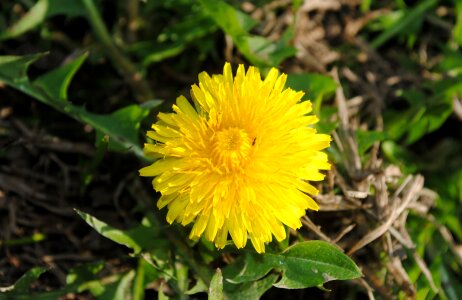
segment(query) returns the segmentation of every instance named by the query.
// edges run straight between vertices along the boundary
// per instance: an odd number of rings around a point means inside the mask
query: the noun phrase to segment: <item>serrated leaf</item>
[[[97,122],[100,127],[104,128],[104,131],[98,128],[96,138],[97,141],[101,140],[104,134],[110,132],[112,136],[117,136],[124,137],[123,142],[113,138],[109,138],[108,149],[114,151],[126,151],[133,145],[139,145],[139,130],[141,121],[149,114],[149,110],[138,105],[129,105],[108,115],[93,116],[93,122]]]
[[[67,91],[71,81],[73,77],[87,57],[88,57],[88,53],[84,53],[75,59],[71,62],[64,65],[38,77],[32,84],[42,89],[48,96],[55,99],[64,100],[68,100]]]
[[[208,299],[211,300],[222,300],[223,298],[223,278],[221,270],[218,267],[211,281],[208,293]]]
[[[149,249],[159,245],[159,240],[157,235],[161,232],[159,230],[155,231],[154,227],[149,227],[141,225],[126,231],[120,230],[113,227],[82,211],[76,210],[76,211],[84,221],[99,233],[105,237],[117,243],[131,248],[135,253],[139,253],[143,249]]]
[[[246,255],[243,268],[234,278],[227,279],[234,283],[253,281],[263,277],[272,269],[280,270],[282,273],[282,279],[274,285],[277,287],[291,289],[317,286],[332,280],[340,280],[353,279],[361,276],[361,272],[351,259],[335,247],[328,243],[321,241],[307,241],[295,245],[288,248],[280,254],[266,253],[264,255],[250,254]]]
[[[27,70],[30,64],[45,54],[40,53],[28,56],[0,56],[0,81],[23,92],[28,95],[79,121],[90,125],[96,130],[100,139],[104,133],[109,136],[110,149],[114,150],[129,151],[144,159],[144,154],[142,149],[139,144],[138,134],[141,120],[148,115],[149,109],[140,105],[131,105],[124,108],[120,109],[109,115],[102,115],[89,112],[84,108],[51,96],[46,92],[40,84],[36,85],[30,82],[27,76]],[[70,83],[64,83],[64,90],[66,87]],[[151,106],[159,104],[150,102]]]
[[[28,68],[32,63],[46,55],[46,53],[38,53],[30,55],[22,56],[0,56],[0,78],[5,77],[11,79],[13,83],[18,84],[18,85],[24,82],[28,82],[27,72]]]

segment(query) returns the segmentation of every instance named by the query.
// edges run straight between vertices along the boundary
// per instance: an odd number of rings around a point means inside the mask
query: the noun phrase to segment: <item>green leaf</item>
[[[185,292],[186,295],[192,295],[197,293],[206,292],[208,291],[208,288],[202,280],[198,279],[196,283],[192,288]]]
[[[240,12],[230,5],[220,0],[200,0],[204,10],[225,33],[230,36],[238,49],[254,66],[263,67],[277,66],[282,60],[295,54],[295,49],[288,45],[288,40],[281,44],[275,44],[265,38],[258,36],[251,36],[247,31],[250,26],[248,21],[241,22],[243,12]]]
[[[370,9],[371,4],[372,0],[362,0],[361,3],[360,8],[362,13],[365,13],[369,11]]]
[[[441,61],[438,65],[438,68],[440,71],[447,72],[452,75],[456,76],[460,76],[462,73],[462,53],[459,51],[450,49],[446,51],[445,50]]]
[[[286,85],[294,90],[298,91],[302,91],[306,93],[305,99],[309,99],[314,101],[314,109],[315,113],[318,113],[322,104],[322,100],[327,98],[331,96],[335,93],[337,86],[336,82],[331,77],[319,74],[313,73],[303,73],[301,74],[288,74]]]
[[[77,58],[70,62],[65,65],[51,71],[39,77],[34,81],[33,85],[42,88],[48,96],[54,99],[64,100],[68,100],[67,91],[71,81],[73,77],[87,57],[88,57],[88,53],[84,53]]]
[[[421,118],[413,119],[412,126],[409,127],[408,135],[406,141],[407,144],[411,144],[415,142],[428,133],[432,132],[440,127],[449,116],[451,113],[451,105],[436,105],[430,109],[424,109],[420,110],[418,115],[420,115],[420,111],[422,113]]]
[[[261,59],[271,66],[277,66],[283,61],[287,58],[294,56],[296,53],[296,49],[293,47],[288,45],[282,41],[275,43],[263,37],[259,36],[249,36],[247,39],[251,51]]]
[[[280,288],[303,288],[320,285],[331,280],[344,280],[357,278],[361,276],[361,272],[351,259],[335,247],[328,243],[320,241],[310,241],[297,244],[289,248],[284,252],[285,260],[285,271],[281,280],[274,285]]]
[[[376,38],[370,43],[373,48],[378,48],[384,44],[389,40],[400,33],[407,30],[415,25],[416,22],[420,22],[423,20],[424,14],[438,4],[438,0],[426,0],[420,2],[417,6],[403,14],[402,17],[395,21],[392,26],[389,27],[384,31]]]
[[[246,31],[248,31],[255,27],[258,23],[259,22],[247,14],[239,10],[235,10],[237,15],[238,20],[242,28]]]
[[[245,255],[238,258],[234,263],[229,265],[223,270],[224,276],[228,282],[236,284],[241,283],[254,281],[259,279],[263,277],[271,271],[275,267],[273,263],[272,256],[274,254],[266,253],[260,256],[253,253],[246,253]]]
[[[258,61],[259,59],[252,54],[249,47],[248,43],[246,39],[248,35],[247,31],[242,27],[237,13],[235,9],[231,6],[220,0],[200,0],[200,3],[203,5],[204,9],[220,28],[226,33],[232,37],[237,46],[244,55],[249,56],[248,58],[256,59]]]
[[[337,86],[336,81],[329,76],[326,76],[321,74],[313,73],[303,73],[301,74],[288,74],[286,85],[291,88],[298,91],[300,90],[305,92],[308,99],[314,100],[318,98],[327,97],[331,96],[335,93]]]
[[[319,122],[314,125],[318,132],[327,134],[331,134],[335,129],[337,129],[339,123],[337,119],[332,117],[337,114],[337,108],[335,107],[328,107],[324,106],[318,113],[319,117]]]
[[[84,221],[93,228],[100,234],[109,239],[119,244],[129,247],[136,253],[140,253],[142,249],[149,249],[164,244],[159,238],[160,233],[160,229],[156,229],[152,226],[140,225],[129,230],[125,231],[114,228],[92,216],[76,209],[76,211]]]
[[[99,272],[105,264],[101,262],[97,263],[90,263],[70,270],[66,279],[67,285],[62,288],[47,292],[30,293],[29,289],[32,283],[35,282],[46,269],[40,267],[36,267],[30,270],[18,280],[11,291],[7,291],[6,295],[6,299],[26,300],[30,299],[43,300],[48,300],[61,299],[62,296],[69,293],[78,293],[89,290],[93,293],[96,292],[102,293],[105,289],[103,283],[95,278],[95,274]],[[3,299],[1,293],[0,295],[0,299]]]
[[[81,16],[85,15],[85,11],[79,0],[39,0],[18,22],[0,34],[0,40],[15,38],[35,28],[42,23],[43,23],[46,18],[56,15],[63,14],[70,16]]]
[[[401,138],[408,130],[410,126],[410,121],[413,117],[417,116],[421,116],[422,112],[418,109],[410,109],[403,111],[396,111],[391,109],[387,110],[384,114],[385,126],[385,131],[388,137],[393,140],[397,140]]]
[[[80,194],[83,196],[86,190],[93,179],[93,177],[101,163],[107,150],[109,139],[108,135],[104,135],[101,140],[96,142],[96,153],[86,168],[82,171],[82,183],[80,187]]]
[[[274,285],[277,287],[290,289],[311,287],[320,285],[331,280],[344,280],[357,278],[361,276],[361,272],[351,259],[335,247],[328,243],[321,241],[307,241],[295,245],[288,248],[280,254],[265,253],[264,255],[250,254],[246,255],[244,265],[236,276],[227,280],[236,283],[252,281],[259,279],[266,275],[270,270],[274,269],[282,271],[282,278]]]
[[[227,298],[231,300],[234,299],[259,300],[266,291],[270,289],[277,280],[279,276],[276,274],[269,274],[269,275],[260,280],[242,283],[240,284],[233,284],[225,282],[224,288]]]
[[[120,300],[129,299],[130,286],[132,282],[135,275],[135,271],[131,270],[125,274],[117,281],[104,287],[104,292],[101,294],[99,294],[97,299],[102,300],[115,300],[113,299]]]
[[[208,293],[208,299],[211,300],[222,300],[223,298],[223,278],[221,270],[218,267],[211,281]]]
[[[147,106],[139,105],[131,105],[124,108],[120,109],[109,115],[101,115],[88,112],[82,107],[73,104],[60,98],[52,97],[66,90],[70,80],[80,61],[55,73],[48,73],[36,83],[31,83],[27,76],[27,70],[29,65],[36,60],[45,54],[36,54],[28,56],[0,56],[0,80],[11,86],[69,116],[79,121],[90,125],[98,132],[97,141],[101,140],[103,134],[109,135],[109,149],[127,151],[127,150],[144,159],[144,154],[142,149],[139,144],[139,139],[138,134],[141,120],[147,116],[149,109],[159,104],[158,100],[150,102]],[[62,79],[59,83],[59,88],[52,87],[51,78],[55,76]]]
[[[138,265],[136,271],[136,273],[133,285],[132,299],[135,300],[143,300],[145,297],[145,292],[144,294],[145,286],[144,288],[145,282],[145,269],[146,265],[145,261],[141,256],[138,260]]]
[[[42,274],[47,271],[47,269],[42,267],[34,267],[26,272],[26,273],[19,278],[14,285],[13,292],[16,293],[27,293],[32,283],[36,281],[40,276]]]
[[[96,274],[100,271],[101,271],[104,266],[104,262],[93,262],[95,263],[90,263],[79,266],[70,270],[66,278],[66,282],[68,285],[73,284],[81,284],[87,281],[93,280]]]
[[[97,273],[101,271],[104,266],[104,262],[93,262],[76,267],[70,270],[66,278],[67,285],[65,289],[70,291],[83,292],[88,290],[94,295],[99,295],[104,293],[105,287],[103,283],[97,278]]]
[[[179,293],[184,294],[188,289],[189,282],[188,275],[189,269],[187,265],[179,262],[177,262],[173,265],[175,266],[176,284]]]
[[[452,78],[434,82],[426,82],[422,85],[423,91],[419,90],[407,90],[402,93],[403,98],[411,105],[407,110],[389,110],[384,113],[385,129],[388,138],[395,140],[405,137],[407,144],[411,144],[417,141],[425,135],[440,128],[452,112],[452,100],[455,95],[462,94],[462,75],[457,78]],[[428,88],[428,93],[432,93],[430,97],[424,92]]]
[[[376,142],[385,140],[386,136],[384,132],[374,131],[363,131],[359,130],[357,131],[356,132],[356,137],[358,142],[358,146],[359,154],[362,155]]]
[[[98,124],[96,139],[98,142],[102,138],[104,134],[108,134],[114,137],[123,137],[122,140],[115,138],[109,139],[108,149],[114,151],[125,151],[129,149],[134,145],[139,145],[139,130],[141,121],[149,115],[149,110],[139,105],[129,105],[112,113],[109,115],[93,115],[91,122]]]
[[[218,28],[215,23],[210,17],[206,16],[202,10],[194,11],[192,13],[177,23],[167,27],[158,37],[156,41],[142,41],[128,47],[128,51],[136,54],[142,59],[145,66],[177,55],[184,51],[189,44],[202,38],[217,30]]]
[[[143,65],[148,66],[154,63],[159,62],[168,58],[173,57],[183,52],[186,46],[183,42],[176,42],[175,43],[165,44],[159,44],[161,45],[154,44],[148,48],[149,54],[143,56]],[[133,51],[136,52],[136,49]]]
[[[76,211],[85,222],[93,228],[100,234],[109,239],[115,242],[123,245],[128,247],[132,249],[138,254],[141,250],[141,246],[131,238],[131,237],[121,230],[114,228],[92,216],[81,211],[77,210]]]
[[[39,0],[29,11],[28,13],[15,24],[0,34],[0,40],[3,40],[16,37],[34,28],[40,24],[45,20],[48,8],[49,0]]]
[[[391,141],[386,141],[381,145],[382,151],[387,159],[391,162],[399,166],[405,173],[410,174],[416,172],[419,168],[418,162],[415,162],[415,156],[411,153],[405,148]]]
[[[139,264],[139,268],[143,268],[144,278],[144,286],[149,284],[161,278],[162,278],[161,273],[158,269],[154,267],[151,263],[147,262],[144,256],[143,257],[142,255],[140,260],[138,260]],[[159,252],[165,250],[155,250],[153,251]]]
[[[82,16],[86,16],[86,11],[84,6],[82,5],[81,0],[68,0],[64,1],[60,0],[48,0],[48,8],[47,12],[46,17],[51,17],[57,15],[64,15],[72,17]]]
[[[20,84],[28,81],[27,71],[29,66],[34,62],[39,59],[46,55],[46,53],[38,53],[30,55],[22,56],[0,56],[0,79],[5,78],[9,78],[14,83],[19,85]]]
[[[144,102],[140,104],[140,108],[141,107],[145,109],[150,110],[155,108],[162,104],[164,102],[161,100],[155,99],[153,100],[149,100]]]
[[[142,256],[144,259],[144,261],[157,271],[157,278],[163,278],[168,281],[171,280],[177,281],[177,278],[175,276],[175,269],[171,257],[171,248],[167,246],[161,247],[160,249],[156,249],[147,253],[143,253]]]
[[[164,283],[162,282],[159,288],[158,293],[158,300],[168,300],[171,298],[167,296],[166,296],[163,291],[164,287],[163,289]]]
[[[455,1],[456,19],[456,23],[454,27],[453,28],[452,33],[453,39],[460,45],[458,46],[462,46],[462,2],[458,1]]]

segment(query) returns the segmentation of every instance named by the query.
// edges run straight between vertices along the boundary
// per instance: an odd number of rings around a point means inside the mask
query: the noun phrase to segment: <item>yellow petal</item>
[[[228,232],[237,248],[245,247],[248,237],[258,254],[265,252],[265,245],[274,238],[280,241],[286,238],[286,226],[297,230],[301,225],[300,218],[306,213],[305,209],[317,210],[320,206],[308,195],[315,195],[319,192],[309,181],[320,181],[326,176],[319,171],[330,169],[327,155],[321,151],[330,146],[331,136],[318,133],[311,125],[319,121],[315,115],[308,115],[312,108],[311,101],[301,101],[304,94],[284,87],[287,77],[284,73],[279,76],[278,69],[271,69],[263,81],[258,68],[250,67],[246,71],[243,65],[239,65],[234,78],[231,65],[226,63],[221,74],[211,76],[204,72],[199,75],[199,82],[191,87],[192,104],[183,96],[178,97],[171,114],[158,113],[158,121],[146,135],[156,143],[144,145],[145,154],[160,159],[141,170],[139,175],[153,177],[153,187],[162,194],[157,204],[159,208],[168,207],[167,219],[169,223],[176,221],[183,225],[193,223],[190,239],[198,239],[202,236],[221,249],[227,244]]]

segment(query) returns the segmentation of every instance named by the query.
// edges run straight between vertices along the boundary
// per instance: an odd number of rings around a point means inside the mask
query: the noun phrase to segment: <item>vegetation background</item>
[[[2,0],[0,4],[0,247],[0,299],[168,299],[205,298],[252,299],[309,298],[344,299],[462,299],[462,2],[457,0],[306,0],[215,1],[211,0],[120,1],[98,0]],[[225,61],[259,66],[264,74],[272,66],[289,75],[288,86],[305,91],[321,120],[317,127],[320,132],[332,134],[334,140],[328,152],[334,166],[320,187],[320,212],[310,212],[303,219],[304,227],[281,244],[270,245],[269,253],[257,259],[250,249],[239,252],[230,246],[219,252],[204,240],[194,244],[186,238],[187,229],[166,225],[164,214],[155,208],[156,196],[148,181],[138,177],[138,169],[148,163],[141,152],[145,133],[159,111],[169,111],[176,96],[187,95],[199,72],[220,73]],[[315,274],[312,267],[326,259],[330,264],[323,274]],[[296,258],[287,247],[297,242],[304,247]],[[284,258],[284,267],[276,265]]]

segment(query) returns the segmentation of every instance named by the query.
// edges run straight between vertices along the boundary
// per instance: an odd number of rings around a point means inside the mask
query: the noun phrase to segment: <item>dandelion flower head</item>
[[[281,75],[273,68],[263,81],[257,68],[249,66],[247,73],[241,64],[234,77],[230,63],[225,63],[223,74],[210,76],[204,72],[199,75],[199,84],[192,86],[191,94],[194,105],[181,95],[173,106],[173,113],[159,113],[157,122],[146,135],[156,142],[145,144],[146,155],[160,158],[151,165],[140,170],[140,176],[154,177],[153,188],[162,194],[157,204],[158,208],[168,207],[167,219],[169,223],[176,221],[184,225],[193,224],[190,234],[190,239],[198,239],[203,236],[221,250],[225,245],[229,235],[238,249],[244,247],[249,239],[258,253],[265,252],[265,243],[272,241],[272,235],[279,241],[286,238],[285,225],[294,229],[301,227],[300,219],[307,209],[318,210],[318,204],[308,195],[315,195],[319,192],[309,181],[321,181],[325,176],[318,171],[330,169],[326,154],[320,151],[330,146],[330,135],[320,134],[308,126],[317,122],[317,116],[307,114],[311,112],[311,101],[301,101],[304,93],[285,88],[286,74]]]

